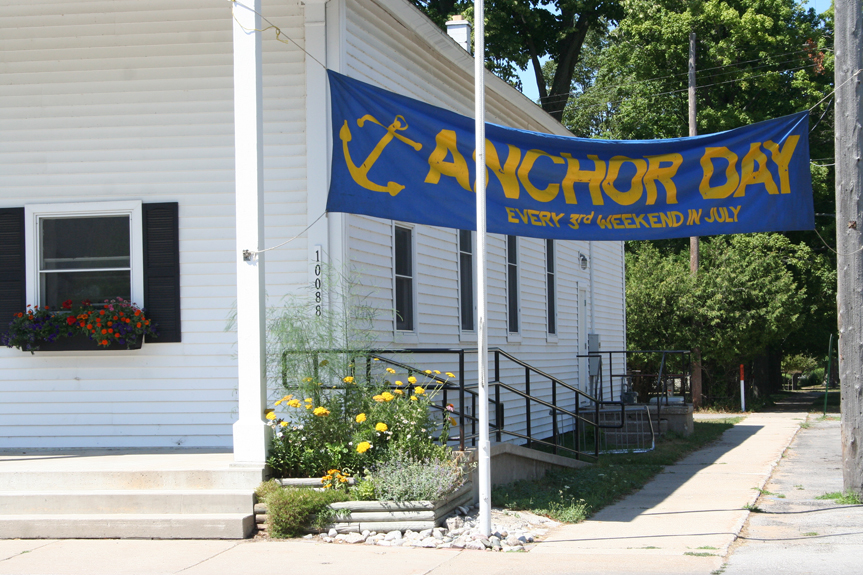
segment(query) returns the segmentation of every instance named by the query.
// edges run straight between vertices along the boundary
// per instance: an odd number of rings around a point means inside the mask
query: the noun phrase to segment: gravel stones
[[[383,533],[365,530],[361,533],[347,533],[339,534],[332,528],[328,533],[311,537],[315,541],[338,544],[359,544],[385,546],[403,546],[421,548],[454,549],[468,549],[480,551],[509,552],[526,551],[551,528],[560,525],[556,521],[527,512],[519,512],[497,509],[492,510],[492,532],[487,539],[478,530],[478,509],[474,507],[458,507],[455,515],[446,519],[445,525],[417,532],[410,530],[405,531],[393,530]]]

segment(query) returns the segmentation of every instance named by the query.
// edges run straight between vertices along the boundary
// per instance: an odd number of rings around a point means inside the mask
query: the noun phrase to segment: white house
[[[147,307],[163,335],[138,350],[44,351],[32,353],[0,348],[0,449],[157,448],[233,448],[240,405],[237,333],[224,330],[238,297],[238,271],[245,245],[237,223],[245,204],[236,200],[235,148],[235,102],[243,103],[249,84],[235,79],[234,17],[246,7],[224,0],[113,0],[30,2],[0,0],[0,317],[5,320],[28,305],[58,305],[48,280],[77,286],[73,270],[40,269],[49,250],[77,245],[83,258],[96,246],[90,223],[123,244],[126,257],[116,268],[132,300]],[[263,31],[247,31],[262,40],[262,71],[237,69],[263,82],[263,248],[291,239],[324,213],[328,187],[330,136],[324,67],[464,115],[473,115],[473,57],[405,0],[262,0]],[[473,234],[352,215],[328,214],[292,243],[264,254],[266,293],[272,301],[307,287],[318,245],[327,261],[358,268],[380,313],[374,329],[382,347],[475,347],[476,339],[467,270],[472,259]],[[600,333],[603,349],[625,349],[623,248],[620,242],[562,242],[489,236],[489,342],[570,383],[585,386],[586,367],[574,357],[585,352],[588,332]],[[513,88],[488,74],[487,121],[522,129],[566,135],[563,127]],[[46,222],[60,223],[65,232],[52,235],[45,231]],[[98,286],[100,271],[96,268],[86,280]]]

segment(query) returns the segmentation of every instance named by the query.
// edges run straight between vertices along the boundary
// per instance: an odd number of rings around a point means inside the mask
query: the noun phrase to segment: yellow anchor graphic
[[[385,126],[371,115],[365,115],[357,120],[357,124],[361,129],[366,121],[371,122],[385,128],[387,132],[381,139],[365,160],[360,166],[355,165],[351,158],[348,145],[352,138],[347,119],[340,130],[339,136],[343,143],[343,150],[349,172],[356,183],[364,188],[374,191],[387,192],[393,197],[406,187],[390,180],[385,187],[369,180],[368,173],[380,156],[386,146],[391,142],[394,137],[407,144],[418,151],[422,148],[422,144],[413,141],[396,132],[407,130],[408,126],[403,116],[397,115],[391,125]]]

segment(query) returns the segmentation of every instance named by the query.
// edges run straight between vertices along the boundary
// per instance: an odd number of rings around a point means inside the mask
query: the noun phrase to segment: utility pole
[[[863,132],[860,125],[863,106],[860,69],[863,64],[863,14],[860,0],[836,0],[834,5],[835,13],[835,69],[836,100],[835,117],[837,273],[838,279],[837,291],[839,339],[838,346],[842,420],[841,427],[844,490],[863,495],[863,422],[860,415],[863,410],[863,295],[860,290],[863,280],[863,218],[861,200],[863,185],[860,162],[863,155]]]
[[[691,32],[689,38],[688,94],[689,114],[689,137],[697,136],[696,113],[696,32]],[[691,387],[693,407],[697,408],[701,406],[702,388],[702,381],[700,349],[696,347],[692,350],[693,358],[693,365],[691,377]],[[699,236],[690,237],[690,271],[693,276],[697,275],[699,267]]]

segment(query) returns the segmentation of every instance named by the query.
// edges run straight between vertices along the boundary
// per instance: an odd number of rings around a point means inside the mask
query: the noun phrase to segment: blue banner
[[[555,239],[609,240],[656,239],[738,233],[814,229],[814,219],[808,143],[808,111],[724,132],[688,138],[641,141],[593,140],[542,134],[488,124],[486,128],[487,230],[492,233]],[[474,120],[343,76],[329,71],[333,138],[332,173],[327,209],[429,225],[475,230],[475,197]]]

